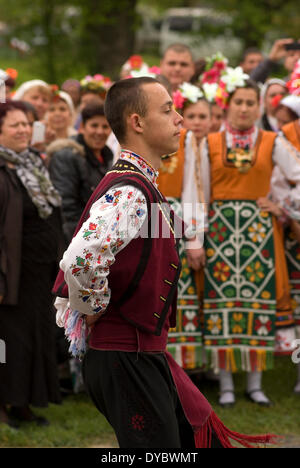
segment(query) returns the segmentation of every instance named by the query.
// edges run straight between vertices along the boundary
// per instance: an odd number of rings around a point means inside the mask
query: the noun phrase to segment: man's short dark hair
[[[184,44],[180,43],[173,43],[166,48],[163,54],[162,58],[164,58],[167,52],[171,50],[177,53],[188,53],[191,57],[192,61],[193,59],[193,55],[191,50],[190,47]]]
[[[104,108],[106,117],[112,130],[119,142],[124,143],[126,136],[126,116],[136,113],[142,117],[146,116],[148,103],[147,100],[147,96],[143,89],[143,85],[148,84],[159,83],[156,79],[148,77],[136,78],[124,79],[116,82],[109,90],[106,97]]]
[[[243,63],[247,57],[249,55],[254,54],[258,54],[262,56],[263,56],[263,53],[258,48],[254,47],[250,47],[244,50],[241,60],[241,63]]]
[[[104,108],[105,107],[101,104],[95,103],[88,103],[83,109],[81,113],[82,117],[82,121],[84,125],[85,125],[88,120],[96,116],[101,116],[105,117]]]

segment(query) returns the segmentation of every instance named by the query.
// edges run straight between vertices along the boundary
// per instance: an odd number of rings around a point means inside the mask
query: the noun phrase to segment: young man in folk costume
[[[247,371],[247,395],[252,401],[261,405],[269,406],[271,402],[261,388],[262,371],[272,368],[275,343],[275,329],[294,326],[281,227],[267,210],[265,200],[269,192],[273,167],[277,164],[286,176],[294,180],[296,185],[290,193],[290,197],[296,205],[300,203],[300,165],[282,145],[275,133],[259,130],[255,125],[259,111],[259,88],[240,70],[229,69],[221,78],[224,103],[227,108],[227,123],[225,131],[209,135],[202,155],[201,166],[206,200],[210,202],[209,215],[209,232],[207,236],[204,306],[205,318],[205,343],[207,358],[213,368],[220,370],[220,386],[221,394],[219,402],[222,406],[232,406],[235,402],[234,387],[232,373],[239,370]]]
[[[88,392],[97,407],[105,416],[115,430],[120,447],[141,447],[145,448],[231,446],[228,437],[236,439],[242,443],[270,441],[270,436],[251,437],[234,433],[225,428],[201,393],[166,351],[168,328],[175,325],[177,279],[180,273],[180,265],[174,229],[177,220],[173,212],[168,215],[164,199],[156,187],[157,171],[162,156],[177,150],[182,118],[174,111],[172,100],[163,86],[151,78],[136,78],[116,82],[108,93],[105,106],[107,119],[123,148],[120,158],[100,183],[89,201],[80,221],[75,235],[60,264],[61,268],[54,290],[59,297],[56,301],[58,323],[65,327],[74,353],[84,353],[86,332],[89,327],[89,343],[83,364],[84,378]],[[146,236],[152,229],[155,236]]]

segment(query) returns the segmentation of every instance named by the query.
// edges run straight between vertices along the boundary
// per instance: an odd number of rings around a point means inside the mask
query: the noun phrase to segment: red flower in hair
[[[131,68],[135,70],[138,69],[140,69],[143,63],[143,60],[141,56],[139,55],[132,55],[128,60],[129,63]]]
[[[53,102],[57,102],[60,98],[59,93],[59,89],[58,85],[54,84],[52,84],[51,86],[50,84],[50,89],[52,93],[52,96]]]
[[[215,68],[220,71],[224,70],[226,67],[226,63],[223,61],[217,61],[214,63],[214,67],[212,68]]]
[[[17,78],[18,74],[17,70],[16,70],[12,68],[7,68],[5,71],[10,77],[11,78],[14,80]]]
[[[160,68],[156,66],[153,66],[149,68],[149,72],[151,73],[158,74],[158,76],[161,72],[161,69]]]
[[[203,72],[202,81],[204,83],[217,83],[220,77],[220,70],[217,68],[214,67],[208,71],[204,73]]]
[[[178,90],[173,93],[173,99],[174,105],[176,109],[182,109],[185,101],[185,98],[184,98],[179,90]]]
[[[279,95],[274,96],[271,101],[271,104],[273,108],[277,108],[280,102],[283,97],[281,94],[277,94]]]

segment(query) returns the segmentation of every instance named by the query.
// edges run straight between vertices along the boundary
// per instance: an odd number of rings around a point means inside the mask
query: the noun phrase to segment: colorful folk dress
[[[251,371],[256,370],[260,371],[272,368],[274,351],[276,328],[293,324],[293,317],[289,292],[288,276],[284,253],[283,239],[279,224],[272,215],[259,209],[256,202],[259,197],[266,197],[269,192],[274,162],[284,166],[284,160],[289,157],[276,140],[276,134],[259,130],[255,127],[246,132],[237,132],[228,127],[226,131],[208,135],[208,145],[202,156],[202,170],[206,194],[210,193],[210,205],[208,214],[209,230],[206,240],[207,265],[205,271],[204,310],[204,340],[208,365],[215,369],[223,369],[234,372],[240,370]],[[286,165],[287,173],[292,174],[296,162],[289,160]],[[300,182],[300,166],[295,169],[296,179]],[[296,196],[300,199],[300,195],[297,190]]]
[[[297,337],[300,337],[300,247],[299,242],[295,239],[295,235],[288,226],[285,230],[285,250],[290,282],[291,289],[290,291],[292,299],[292,303],[296,325]],[[286,140],[286,143],[291,145],[291,151],[295,156],[300,158],[300,126],[298,121],[285,125],[282,129],[283,134]],[[287,197],[290,188],[294,186],[293,181],[287,181]],[[296,154],[295,148],[298,152]]]
[[[185,251],[186,247],[185,243],[182,239],[179,246],[179,250],[182,266],[181,273],[178,284],[177,319],[177,324],[176,329],[171,329],[169,332],[168,344],[167,348],[173,357],[180,366],[185,369],[190,370],[202,367],[203,363],[203,356],[202,333],[199,314],[199,301],[194,273],[189,267],[187,261],[187,257]],[[163,161],[159,172],[158,183],[158,187],[161,192],[167,199],[178,216],[183,217],[183,203],[198,203],[199,199],[195,181],[195,171],[193,161],[187,160],[189,155],[192,159],[192,152],[186,148],[190,148],[192,143],[192,133],[183,130],[181,134],[179,150],[176,154],[172,155],[170,159]],[[196,220],[190,220],[192,224]]]

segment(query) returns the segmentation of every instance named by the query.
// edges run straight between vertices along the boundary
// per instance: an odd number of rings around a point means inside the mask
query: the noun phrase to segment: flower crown
[[[50,85],[49,86],[50,90],[52,94],[52,97],[53,101],[59,100],[59,89],[58,85],[54,84]]]
[[[196,86],[189,83],[184,83],[179,86],[179,88],[173,94],[173,102],[176,109],[177,110],[182,110],[186,104],[193,104],[197,103],[198,100],[204,97],[204,95],[202,91]]]
[[[228,67],[222,72],[218,87],[215,98],[215,102],[223,109],[228,108],[229,95],[234,92],[238,88],[243,88],[246,84],[246,80],[249,80],[249,75],[244,73],[242,67],[239,66],[235,68]]]
[[[80,81],[80,84],[81,90],[87,90],[95,92],[105,96],[105,95],[109,89],[112,85],[113,84],[110,78],[100,74],[97,74],[93,76],[89,75]]]
[[[11,80],[16,80],[18,74],[17,70],[10,68],[8,68],[5,70],[0,69],[0,79],[3,79],[5,81],[9,78],[13,79]]]
[[[228,63],[228,59],[220,52],[217,52],[217,53],[211,56],[206,58],[206,64],[205,71],[202,75],[201,78],[201,82],[202,84],[207,83],[211,84],[212,83],[217,83],[220,79],[222,71],[226,69]]]
[[[122,68],[127,71],[129,72],[133,70],[134,70],[138,71],[145,66],[148,67],[148,66],[143,60],[142,56],[138,55],[133,55],[129,57],[129,58],[125,63]]]
[[[132,70],[128,76],[125,77],[128,78],[134,78],[147,77],[156,78],[156,75],[160,74],[160,68],[155,66],[149,68],[148,66],[144,66],[139,70]]]
[[[290,94],[297,95],[295,96],[300,96],[300,58],[296,63],[293,71],[291,75],[291,79],[286,84],[289,90]]]

